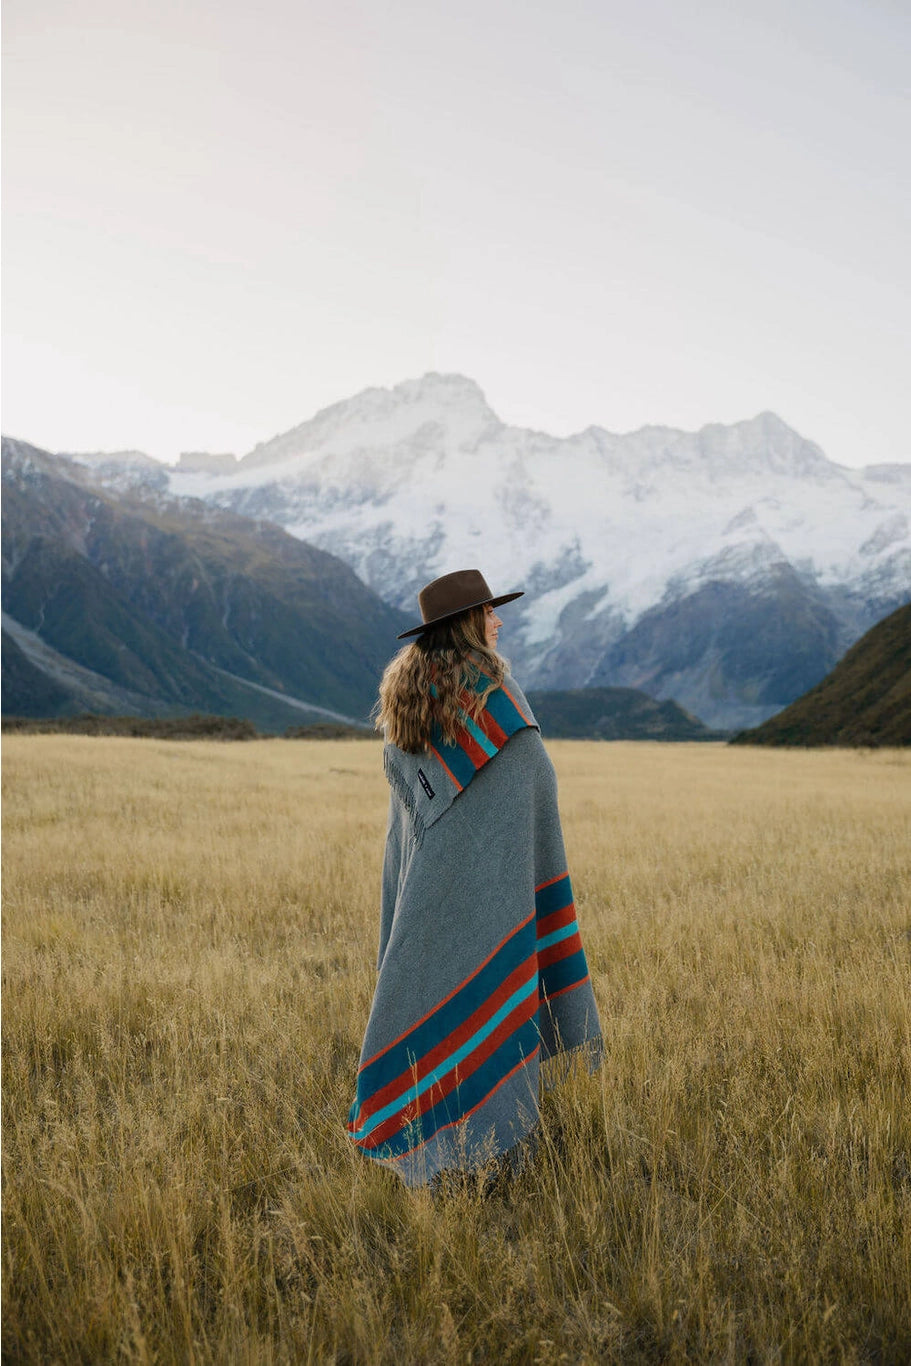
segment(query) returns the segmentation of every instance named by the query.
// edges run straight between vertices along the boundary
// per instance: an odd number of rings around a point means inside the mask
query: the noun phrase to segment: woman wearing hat
[[[523,594],[494,595],[478,570],[462,570],[432,581],[418,595],[422,621],[398,638],[414,638],[388,665],[381,684],[377,722],[385,734],[384,767],[392,791],[382,881],[378,978],[361,1054],[348,1133],[362,1153],[395,1169],[409,1185],[426,1184],[443,1170],[472,1170],[515,1148],[537,1123],[540,1070],[555,1055],[585,1046],[593,1062],[600,1054],[600,1027],[575,913],[557,806],[556,779],[531,710],[496,649],[500,621],[495,608]]]

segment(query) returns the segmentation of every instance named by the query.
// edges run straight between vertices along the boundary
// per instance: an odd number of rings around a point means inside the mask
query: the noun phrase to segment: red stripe
[[[487,761],[489,757],[469,732],[462,727],[457,733],[457,742],[469,758],[476,770],[483,766]]]
[[[440,1127],[414,1148],[385,1160],[390,1161],[399,1161],[417,1152],[439,1134],[463,1122],[489,1101],[492,1096],[517,1072],[531,1062],[540,1051],[540,1043],[535,1048],[492,1087],[490,1091],[470,1109],[456,1119]]]
[[[537,925],[537,936],[539,940],[572,922],[576,919],[574,902],[570,901],[568,905],[553,912],[542,918]]]
[[[443,768],[456,787],[459,792],[463,791],[463,786],[458,780],[446,764],[438,750],[431,745],[432,751]]]
[[[533,995],[520,1004],[473,1053],[420,1096],[407,1102],[399,1111],[361,1139],[354,1140],[359,1147],[374,1147],[392,1137],[419,1116],[427,1112],[467,1080],[500,1045],[528,1019],[536,1015],[539,1000]]]
[[[442,1063],[482,1027],[523,982],[527,982],[537,969],[537,958],[531,958],[518,965],[487,999],[480,1004],[467,1018],[418,1060],[364,1101],[359,1111],[357,1129],[371,1115],[382,1108],[411,1085],[415,1085]]]
[[[508,738],[509,738],[491,714],[485,709],[479,717],[479,726],[490,741],[497,746],[498,750],[502,748]]]
[[[579,951],[582,947],[581,937],[578,932],[548,947],[538,954],[539,969],[543,969]]]
[[[536,893],[558,882],[563,878],[568,878],[568,871],[564,871],[564,872],[540,884],[535,887],[535,893]]]
[[[533,911],[525,920],[508,932],[473,972],[472,972],[447,995],[438,1002],[420,1018],[375,1054],[360,1064],[358,1072],[362,1071],[406,1037],[451,999],[479,974],[486,965],[514,935],[521,931],[534,917]]]
[[[355,1141],[358,1146],[374,1147],[389,1138],[442,1100],[461,1084],[467,1081],[489,1056],[527,1020],[533,1018],[538,1009],[538,997],[533,993],[516,1007],[475,1050],[420,1096],[407,1102],[402,1109],[361,1139]]]

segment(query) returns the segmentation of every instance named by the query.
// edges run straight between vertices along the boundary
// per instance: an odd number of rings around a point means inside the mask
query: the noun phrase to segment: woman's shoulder
[[[496,692],[501,693],[524,723],[525,725],[539,729],[534,713],[523,691],[513,676],[507,672]],[[495,696],[492,692],[491,697]]]

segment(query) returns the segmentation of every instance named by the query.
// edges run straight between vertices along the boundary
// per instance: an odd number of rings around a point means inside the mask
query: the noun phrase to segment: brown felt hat
[[[524,590],[497,596],[493,595],[482,574],[478,570],[470,569],[452,572],[436,579],[424,587],[419,594],[419,605],[422,617],[422,623],[400,634],[398,639],[420,634],[431,627],[471,609],[488,604],[495,606],[511,601],[523,595]]]

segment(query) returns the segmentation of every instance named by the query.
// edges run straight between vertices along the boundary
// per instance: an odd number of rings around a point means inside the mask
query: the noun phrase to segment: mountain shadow
[[[906,604],[870,629],[843,657],[825,679],[793,703],[755,729],[739,733],[731,743],[791,746],[903,746],[911,744],[911,604]]]
[[[534,691],[528,693],[528,699],[545,737],[611,740],[643,740],[680,741],[725,739],[729,733],[710,729],[672,700],[659,701],[636,689],[603,687],[572,690]]]
[[[760,587],[718,580],[707,582],[690,593],[649,609],[620,639],[607,648],[592,675],[592,684],[619,684],[644,690],[654,697],[681,699],[687,708],[731,729],[756,716],[763,719],[820,681],[835,662],[843,645],[838,618],[822,592],[783,562],[769,571]]]

